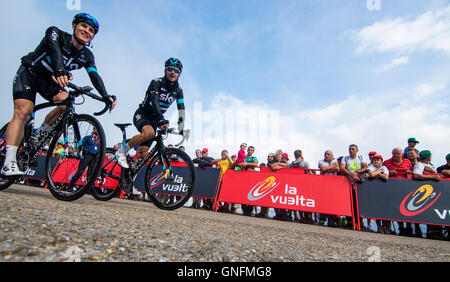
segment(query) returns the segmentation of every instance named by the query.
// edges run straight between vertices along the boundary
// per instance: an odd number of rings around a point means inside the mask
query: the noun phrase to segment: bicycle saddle
[[[124,130],[129,126],[133,125],[129,123],[125,123],[127,124],[114,124],[115,126],[122,130]]]

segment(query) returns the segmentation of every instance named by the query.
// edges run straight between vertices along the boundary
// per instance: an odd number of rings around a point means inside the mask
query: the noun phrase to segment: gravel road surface
[[[47,190],[33,187],[15,185],[0,193],[0,261],[43,262],[80,261],[84,262],[103,261],[198,262],[332,262],[360,262],[371,261],[394,262],[450,262],[450,242],[404,237],[315,226],[206,211],[187,208],[182,208],[171,212],[160,210],[150,203],[116,199],[109,202],[100,202],[88,195],[75,202],[69,203],[55,200]]]

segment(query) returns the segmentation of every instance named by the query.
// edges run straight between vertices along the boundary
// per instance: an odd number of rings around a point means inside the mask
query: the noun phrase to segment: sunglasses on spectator
[[[173,67],[169,67],[165,69],[169,72],[173,72],[177,74],[179,74],[182,72],[178,69]]]

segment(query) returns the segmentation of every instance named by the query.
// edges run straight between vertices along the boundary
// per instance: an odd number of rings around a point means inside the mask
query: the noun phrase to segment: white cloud
[[[393,59],[390,63],[383,65],[377,68],[376,73],[383,73],[388,71],[401,65],[408,64],[409,62],[409,58],[406,56],[401,56],[401,57]]]
[[[354,40],[358,42],[357,53],[372,51],[383,52],[410,52],[418,50],[428,50],[441,51],[446,53],[450,53],[450,6],[434,11],[429,11],[412,20],[402,17],[394,19],[388,19],[373,24],[353,33]]]

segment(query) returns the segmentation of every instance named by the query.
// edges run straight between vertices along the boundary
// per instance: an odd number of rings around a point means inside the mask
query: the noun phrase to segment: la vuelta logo
[[[404,215],[409,217],[417,215],[425,211],[429,208],[438,200],[442,193],[436,193],[431,185],[424,185],[417,190],[418,191],[412,192],[407,196],[402,202],[400,206],[400,212]]]
[[[268,195],[275,189],[279,186],[279,183],[276,183],[276,178],[272,176],[256,184],[251,190],[248,195],[248,199],[251,201],[256,201]]]

